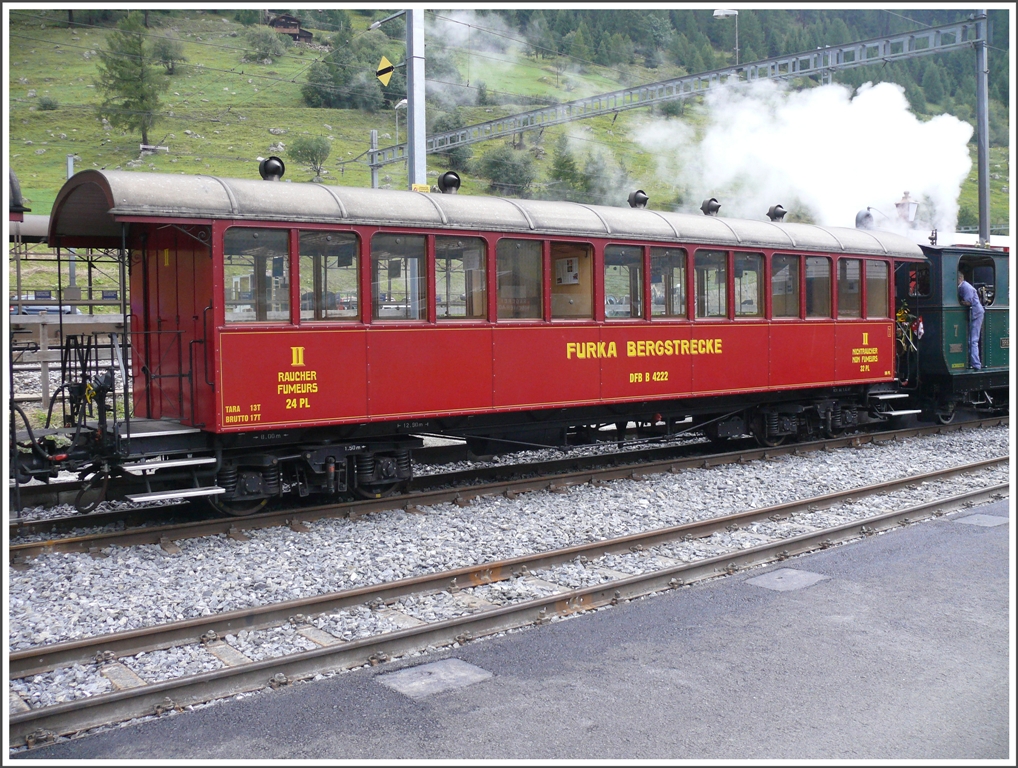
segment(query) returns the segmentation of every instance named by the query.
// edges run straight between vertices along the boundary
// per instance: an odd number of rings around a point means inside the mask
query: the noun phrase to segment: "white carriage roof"
[[[211,176],[87,170],[74,175],[58,193],[50,220],[50,242],[58,245],[60,238],[96,238],[115,248],[121,241],[120,217],[148,217],[190,219],[223,219],[411,227],[658,241],[670,243],[683,242],[730,247],[789,249],[924,259],[919,246],[898,235],[883,231],[750,220],[563,202],[329,186],[321,184],[222,178]]]

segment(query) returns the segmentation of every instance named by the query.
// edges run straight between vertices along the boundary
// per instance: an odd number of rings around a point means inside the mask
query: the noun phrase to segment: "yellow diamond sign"
[[[387,86],[391,78],[394,68],[391,62],[384,56],[381,59],[376,72],[376,76],[381,82],[383,86]]]

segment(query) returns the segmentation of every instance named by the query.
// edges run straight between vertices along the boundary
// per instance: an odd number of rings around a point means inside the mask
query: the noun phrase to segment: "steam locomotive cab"
[[[947,423],[952,420],[958,407],[965,406],[989,413],[1001,412],[1007,409],[1009,377],[1009,297],[1008,252],[986,248],[946,246],[923,248],[929,262],[897,265],[895,283],[899,326],[899,370],[905,386],[913,391],[924,407],[923,418]],[[958,299],[957,276],[960,271],[977,292],[985,311],[979,343],[980,370],[969,366],[968,332],[970,310]],[[921,323],[923,333],[920,341],[916,332]]]

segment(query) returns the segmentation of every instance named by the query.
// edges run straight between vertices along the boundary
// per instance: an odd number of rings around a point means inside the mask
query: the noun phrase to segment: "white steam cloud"
[[[797,210],[821,225],[853,227],[857,211],[870,206],[875,209],[874,222],[879,229],[895,229],[895,207],[905,190],[921,204],[916,220],[942,231],[953,231],[957,220],[959,191],[972,166],[967,146],[973,127],[948,114],[923,122],[910,112],[902,87],[891,83],[865,84],[856,91],[837,84],[793,92],[779,83],[764,82],[708,91],[704,104],[706,123],[698,131],[676,120],[656,120],[640,127],[635,136],[643,148],[659,155],[658,179],[683,197],[685,210],[698,211],[701,200],[715,196],[722,204],[720,215],[764,220],[769,206],[780,203],[793,215]]]

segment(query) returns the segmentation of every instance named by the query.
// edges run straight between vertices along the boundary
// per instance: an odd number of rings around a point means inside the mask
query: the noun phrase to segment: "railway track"
[[[590,456],[571,456],[558,460],[518,463],[424,475],[414,478],[409,487],[412,492],[445,487],[454,488],[522,476],[546,476],[571,470],[608,465],[635,465],[644,461],[679,456],[689,451],[690,443],[676,445],[649,447]],[[9,522],[10,540],[31,536],[55,535],[119,525],[140,526],[155,522],[156,517],[216,519],[225,519],[196,504],[186,502],[178,504],[142,507],[128,504],[120,508],[81,515],[32,519],[20,517]],[[33,492],[25,501],[25,505],[42,506],[44,502],[70,504],[79,491],[80,483],[75,481],[43,486],[32,485],[23,487]],[[466,444],[432,447],[414,453],[421,453],[421,461],[437,464],[468,460]],[[702,455],[706,442],[690,440],[697,455]],[[407,499],[405,494],[397,499]]]
[[[770,457],[892,441],[927,434],[935,434],[1009,423],[1007,417],[996,418],[945,426],[940,425],[878,433],[861,433],[826,440],[764,448],[757,447],[717,454],[698,451],[684,458],[675,457],[689,446],[669,446],[590,456],[574,456],[532,464],[503,465],[414,478],[411,492],[397,497],[271,511],[246,517],[228,518],[200,516],[195,520],[149,525],[151,511],[115,512],[29,522],[16,520],[9,525],[9,541],[14,542],[19,538],[72,532],[66,536],[10,544],[10,561],[14,567],[23,568],[41,554],[53,552],[89,552],[98,557],[106,547],[159,544],[172,553],[178,549],[174,541],[223,534],[243,540],[245,531],[285,525],[300,531],[306,523],[327,517],[356,516],[397,508],[410,509],[447,502],[464,504],[479,496],[522,493],[535,490],[565,488],[571,485],[623,478],[693,467],[747,462]],[[87,526],[112,526],[128,519],[138,521],[137,527],[73,534]],[[166,507],[157,508],[159,515],[166,515]]]
[[[298,600],[13,652],[10,656],[10,677],[18,679],[68,665],[93,663],[118,691],[34,710],[13,697],[9,728],[11,745],[43,743],[53,737],[134,718],[160,714],[247,691],[282,686],[323,673],[385,662],[395,657],[575,614],[662,590],[676,588],[891,529],[1010,493],[1008,483],[993,484],[960,494],[949,494],[878,515],[866,515],[859,500],[934,484],[1004,464],[1009,457],[1000,457],[797,501],[625,536]],[[217,671],[148,683],[118,659],[198,643],[223,663]],[[316,618],[366,605],[377,613],[389,615],[397,629],[348,642],[316,626]],[[313,643],[313,649],[260,660],[251,659],[225,641],[235,633],[284,629]],[[766,541],[686,563],[668,555],[668,546],[737,530],[752,531]],[[428,623],[394,609],[417,595],[445,595],[461,607],[460,615]],[[798,532],[816,511],[855,504],[857,512],[849,522]],[[484,600],[483,588],[505,582],[521,583],[537,594],[500,605]],[[576,588],[557,580],[555,569],[572,566],[581,567],[592,583]]]
[[[17,490],[20,495],[20,505],[23,509],[42,506],[56,506],[62,504],[73,504],[81,485],[79,481],[60,481],[46,484],[36,483],[19,486]],[[414,452],[416,460],[422,463],[439,464],[468,460],[469,456],[465,442],[447,445],[427,446]],[[67,519],[81,522],[101,520],[100,526],[117,520],[117,511],[107,513],[91,513],[87,516],[79,516]],[[9,497],[13,509],[15,509],[15,487],[9,485]],[[139,491],[144,490],[144,482],[139,482],[138,487]],[[26,524],[31,521],[26,520],[21,523]]]

